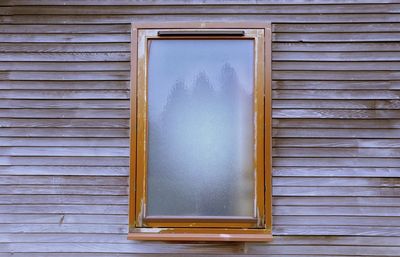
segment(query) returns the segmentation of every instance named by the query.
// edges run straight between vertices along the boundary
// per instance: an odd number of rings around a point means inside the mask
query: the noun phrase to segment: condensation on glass
[[[254,41],[250,39],[226,40],[210,40],[206,39],[190,40],[169,39],[165,40],[149,40],[148,83],[148,138],[147,195],[146,216],[238,216],[255,217],[254,205],[255,191],[254,178],[255,174],[254,157],[254,115],[253,111],[254,81]]]

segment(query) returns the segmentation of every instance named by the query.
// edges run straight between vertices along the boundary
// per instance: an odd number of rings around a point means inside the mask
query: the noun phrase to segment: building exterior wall
[[[400,4],[394,1],[300,0],[289,1],[283,0],[240,1],[160,0],[137,1],[119,0],[83,0],[57,1],[2,0],[0,6],[0,256],[34,257],[59,256],[107,257],[134,256],[161,256],[168,253],[183,256],[219,255],[318,256],[400,256]],[[273,61],[273,243],[183,243],[139,242],[127,241],[128,205],[130,39],[130,23],[137,21],[270,21],[273,25],[272,57]]]

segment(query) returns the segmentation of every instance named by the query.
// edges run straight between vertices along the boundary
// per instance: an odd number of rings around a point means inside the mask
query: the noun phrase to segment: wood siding
[[[173,0],[161,1],[101,0],[1,0],[0,7],[0,257],[73,257],[163,256],[168,253],[180,256],[255,255],[282,256],[400,256],[400,1],[346,0],[252,0],[248,1],[228,0],[219,1]],[[270,243],[185,243],[139,242],[127,241],[128,205],[130,38],[130,23],[137,21],[184,21],[193,19],[208,21],[271,21],[273,25],[273,228],[274,240]]]

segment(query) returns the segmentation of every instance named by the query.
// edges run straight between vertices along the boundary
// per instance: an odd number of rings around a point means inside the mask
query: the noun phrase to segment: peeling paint
[[[219,237],[224,238],[231,238],[231,235],[227,234],[219,234]]]
[[[141,226],[139,227],[143,226],[143,219],[144,215],[145,207],[144,199],[141,199],[141,203],[138,218],[138,226]]]
[[[167,228],[137,228],[136,227],[135,232],[151,233],[161,233],[159,232],[170,230]]]

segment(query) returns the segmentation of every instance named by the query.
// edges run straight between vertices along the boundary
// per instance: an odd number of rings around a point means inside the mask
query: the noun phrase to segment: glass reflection
[[[254,216],[254,200],[253,84],[253,40],[152,40],[149,46],[148,89],[148,133],[148,166],[147,215],[212,216]]]

